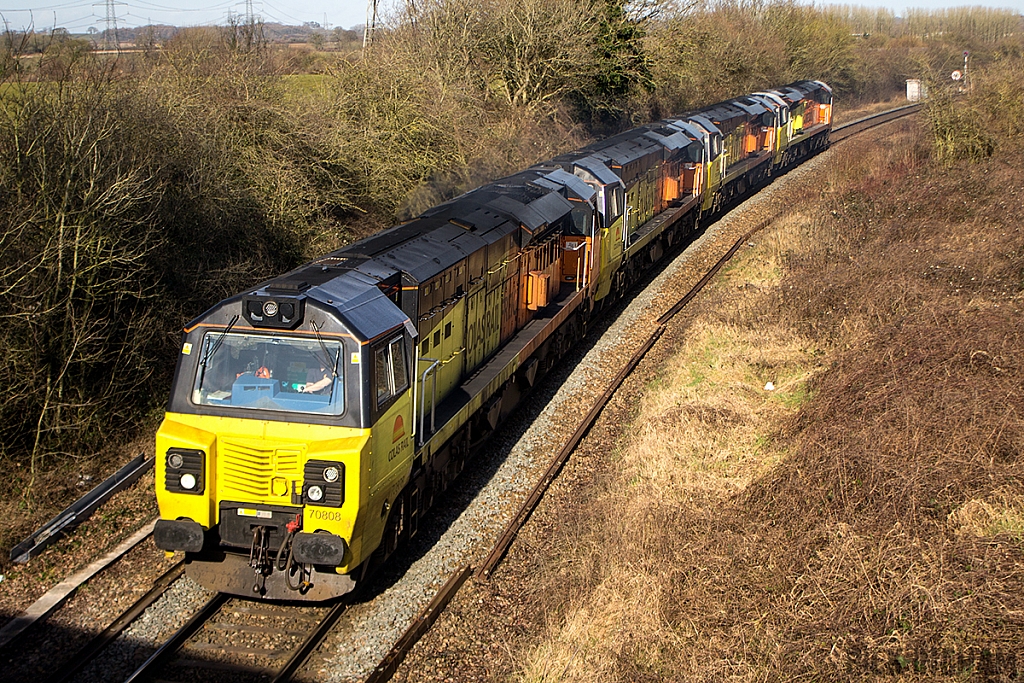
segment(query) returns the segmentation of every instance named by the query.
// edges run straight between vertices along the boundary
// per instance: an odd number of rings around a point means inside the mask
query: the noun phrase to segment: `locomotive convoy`
[[[214,591],[278,600],[325,600],[347,593],[406,538],[415,534],[423,515],[479,446],[539,379],[581,338],[593,313],[617,297],[708,217],[829,143],[832,90],[820,81],[802,81],[778,89],[748,95],[623,133],[481,187],[434,208],[415,219],[342,248],[214,306],[186,327],[165,419],[157,434],[157,495],[161,517],[155,529],[155,543],[164,550],[185,551],[189,576]]]

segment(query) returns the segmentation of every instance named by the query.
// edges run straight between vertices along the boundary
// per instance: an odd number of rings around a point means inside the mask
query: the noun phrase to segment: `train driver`
[[[322,365],[318,368],[310,368],[307,372],[307,381],[305,385],[299,387],[299,392],[310,393],[314,393],[319,392],[330,386],[333,379],[331,371]]]

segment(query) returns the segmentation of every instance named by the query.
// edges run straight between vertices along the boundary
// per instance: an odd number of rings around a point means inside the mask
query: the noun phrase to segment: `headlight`
[[[335,460],[308,460],[303,467],[303,502],[323,507],[340,507],[344,501],[345,465]]]
[[[263,311],[266,316],[271,318],[276,316],[278,312],[278,304],[274,301],[267,301],[263,307]]]
[[[167,491],[174,493],[185,493],[193,495],[202,494],[205,490],[205,459],[206,455],[203,450],[182,448],[169,448],[166,454],[165,461],[166,466],[164,480],[164,485]]]

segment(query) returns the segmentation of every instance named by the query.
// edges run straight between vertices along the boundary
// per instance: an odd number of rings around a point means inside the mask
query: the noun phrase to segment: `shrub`
[[[994,140],[987,132],[978,112],[966,98],[959,98],[947,91],[941,91],[933,82],[925,111],[935,145],[935,156],[938,161],[948,164],[961,159],[977,161],[992,155],[995,148]]]
[[[169,188],[159,166],[144,150],[150,148],[146,110],[135,93],[112,85],[109,72],[95,71],[77,80],[8,88],[0,99],[0,216],[0,288],[7,303],[0,335],[5,352],[0,367],[0,457],[25,458],[33,477],[48,453],[68,453],[103,443],[107,426],[131,421],[139,412],[139,391],[153,370],[153,353],[161,334],[152,305],[155,289],[149,261],[164,245],[154,219]]]

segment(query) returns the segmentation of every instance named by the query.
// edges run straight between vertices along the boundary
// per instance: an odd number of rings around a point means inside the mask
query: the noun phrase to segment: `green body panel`
[[[435,375],[436,377],[436,399],[439,403],[449,392],[459,384],[463,375],[466,358],[466,323],[467,299],[464,297],[448,309],[443,316],[438,316],[436,324],[430,329],[425,338],[429,340],[429,347],[424,355],[422,341],[419,347],[417,381],[421,380],[422,374],[434,360],[441,361],[427,379],[425,395],[421,397],[428,411],[435,397]],[[486,356],[487,352],[486,348],[477,348],[476,353]]]
[[[490,356],[499,346],[501,326],[502,296],[503,291],[501,285],[487,291],[485,296],[484,325],[484,359]]]
[[[412,428],[412,392],[408,390],[401,394],[370,431],[369,448],[357,461],[365,463],[366,470],[362,474],[361,481],[366,481],[366,489],[360,493],[358,510],[349,534],[339,534],[349,542],[349,549],[345,556],[345,564],[336,568],[337,573],[344,574],[352,571],[368,558],[380,543],[387,519],[386,511],[397,498],[409,480],[414,454]],[[339,533],[329,522],[316,519],[316,508],[306,504],[304,512],[304,529],[311,531],[321,529],[334,533]],[[352,512],[350,508],[343,518],[347,520]],[[347,499],[343,509],[349,505]]]
[[[792,133],[793,137],[797,137],[803,133],[803,122],[806,109],[806,103],[802,101],[791,108],[792,120]]]
[[[783,155],[789,146],[790,140],[789,124],[780,126],[776,130],[776,136],[775,153],[772,161],[779,166],[783,161]]]
[[[455,305],[450,308],[438,327],[440,332],[441,340],[440,350],[435,349],[443,363],[439,366],[438,385],[438,397],[447,396],[462,380],[465,357],[464,352],[466,299],[462,298]]]
[[[629,210],[625,217],[624,234],[628,236],[633,234],[638,228],[654,217],[657,204],[658,188],[658,175],[655,169],[651,169],[631,187],[626,192],[626,204]]]
[[[743,146],[744,142],[744,126],[737,126],[727,135],[723,139],[723,147],[726,160],[726,168],[742,160],[745,155]]]
[[[465,370],[470,372],[482,363],[488,354],[487,337],[487,325],[486,290],[483,286],[474,291],[467,297],[466,310],[466,322],[465,341],[466,351]]]

